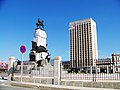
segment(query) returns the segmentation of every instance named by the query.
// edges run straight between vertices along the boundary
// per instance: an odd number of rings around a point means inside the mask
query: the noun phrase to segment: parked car
[[[1,78],[4,80],[8,80],[8,78],[9,77],[5,76]]]

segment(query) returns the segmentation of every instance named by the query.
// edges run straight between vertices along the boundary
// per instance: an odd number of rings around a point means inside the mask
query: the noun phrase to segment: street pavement
[[[1,85],[0,83],[0,90],[34,90],[36,89],[25,88],[21,87],[17,87],[8,85]]]
[[[8,82],[7,80],[2,80],[0,77],[0,90],[37,90],[34,88],[27,88],[21,87],[11,86]]]

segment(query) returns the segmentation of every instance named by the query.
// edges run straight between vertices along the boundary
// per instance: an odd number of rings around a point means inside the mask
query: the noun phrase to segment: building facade
[[[96,62],[98,58],[97,44],[97,40],[96,25],[95,21],[91,18],[86,19],[72,22],[69,23],[70,27],[73,27],[70,30],[70,64],[71,68],[77,68],[89,66],[96,66]]]
[[[5,71],[9,70],[8,69],[8,64],[2,61],[0,61],[0,72]]]
[[[115,70],[116,74],[118,71],[120,74],[120,54],[112,54],[112,60]]]
[[[103,59],[98,59],[97,64],[96,62],[97,70],[100,74],[101,73],[112,73],[113,71],[113,63],[111,58],[101,58]]]
[[[63,70],[64,69],[70,69],[70,61],[62,61]]]
[[[116,66],[120,66],[120,54],[112,54],[112,60],[114,65]]]

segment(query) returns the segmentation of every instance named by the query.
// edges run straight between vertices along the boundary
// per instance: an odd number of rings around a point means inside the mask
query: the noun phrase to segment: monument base
[[[48,64],[44,66],[40,66],[34,69],[34,71],[33,69],[31,73],[34,75],[40,76],[44,76],[51,77],[53,76],[53,66],[50,65],[52,64]]]

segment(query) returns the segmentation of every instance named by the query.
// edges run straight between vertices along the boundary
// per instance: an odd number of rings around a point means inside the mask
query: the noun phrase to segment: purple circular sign
[[[20,49],[21,53],[25,53],[26,52],[26,48],[23,44],[21,47],[20,45]]]

